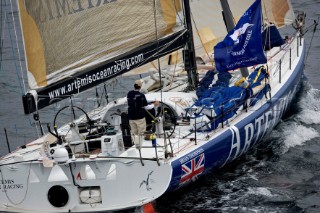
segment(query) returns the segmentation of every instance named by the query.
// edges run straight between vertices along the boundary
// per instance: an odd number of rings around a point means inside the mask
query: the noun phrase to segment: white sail
[[[61,1],[23,0],[18,0],[23,31],[29,75],[29,85],[31,89],[36,89],[56,82],[62,78],[69,77],[78,72],[82,72],[120,54],[127,52],[135,48],[156,40],[172,33],[176,23],[176,14],[181,7],[171,2],[161,0],[153,1],[146,0],[132,1],[121,0],[105,1],[90,1],[86,0],[72,1],[71,0]]]

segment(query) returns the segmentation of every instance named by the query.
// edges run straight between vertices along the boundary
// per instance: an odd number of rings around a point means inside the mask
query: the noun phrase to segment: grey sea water
[[[302,88],[286,116],[264,140],[258,147],[226,167],[216,172],[207,175],[188,187],[159,199],[154,204],[156,211],[161,213],[172,212],[314,212],[320,212],[320,76],[320,35],[319,30],[313,38],[313,42],[305,66],[305,78]],[[11,150],[38,137],[38,132],[35,128],[32,116],[24,116],[21,96],[24,86],[21,79],[25,77],[25,67],[20,70],[20,61],[24,67],[24,59],[22,48],[21,32],[17,29],[17,35],[21,58],[19,58],[12,18],[18,23],[17,11],[13,7],[13,14],[10,9],[10,0],[1,0],[1,18],[0,30],[3,46],[0,57],[1,61],[0,68],[0,156],[7,154],[8,150],[4,131],[6,127]],[[307,26],[320,16],[320,0],[291,0],[295,10],[304,10],[307,14]],[[118,78],[116,82],[110,82],[107,86],[109,98],[124,96],[130,87],[133,78]],[[92,90],[83,95],[77,97],[76,102],[85,110],[97,104],[96,91]],[[68,100],[52,106],[41,111],[40,117],[42,122],[52,124],[54,116],[60,107],[68,104]],[[313,35],[309,32],[306,36],[307,51]],[[98,90],[100,96],[104,90]]]

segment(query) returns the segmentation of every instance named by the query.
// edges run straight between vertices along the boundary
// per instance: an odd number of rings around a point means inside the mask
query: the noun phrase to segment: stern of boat
[[[141,206],[161,196],[167,189],[171,179],[172,169],[170,164],[151,160],[129,159],[124,157],[115,159],[92,159],[88,158],[79,160],[69,160],[64,163],[56,163],[51,167],[44,167],[43,162],[15,163],[1,167],[0,196],[0,210],[4,211],[27,212],[77,212],[117,210]],[[138,154],[137,150],[134,148],[129,152]]]

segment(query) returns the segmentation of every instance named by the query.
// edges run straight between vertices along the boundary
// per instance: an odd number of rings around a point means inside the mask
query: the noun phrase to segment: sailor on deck
[[[136,80],[134,86],[134,90],[128,92],[127,96],[128,108],[128,112],[129,122],[131,130],[131,134],[136,135],[143,135],[146,130],[146,111],[144,110],[149,110],[158,106],[160,102],[156,101],[152,104],[148,104],[145,95],[140,92],[141,86],[142,86],[142,82],[140,80]]]

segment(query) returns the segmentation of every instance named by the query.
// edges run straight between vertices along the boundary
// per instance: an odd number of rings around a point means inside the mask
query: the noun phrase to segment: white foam
[[[300,100],[298,104],[301,109],[304,110],[308,109],[314,111],[319,111],[320,109],[320,92],[319,90],[314,88],[310,88],[304,95],[302,99]]]
[[[259,180],[257,176],[254,174],[249,174],[248,177],[254,180],[258,181]]]
[[[258,187],[252,188],[254,187],[249,187],[248,190],[248,194],[260,195],[264,196],[271,197],[273,196],[270,190],[266,188],[262,187]]]
[[[304,110],[298,114],[296,118],[300,121],[306,124],[320,124],[320,111],[314,110],[306,109]]]
[[[286,125],[282,125],[281,131],[282,130],[283,132],[282,137],[284,137],[284,143],[286,150],[285,148],[284,152],[287,152],[290,147],[292,147],[302,145],[307,141],[308,141],[314,138],[319,137],[319,133],[314,129],[312,127],[308,127],[294,123],[286,123]]]
[[[230,200],[231,200],[231,199],[230,195],[225,195],[221,197],[221,200],[225,201]]]

